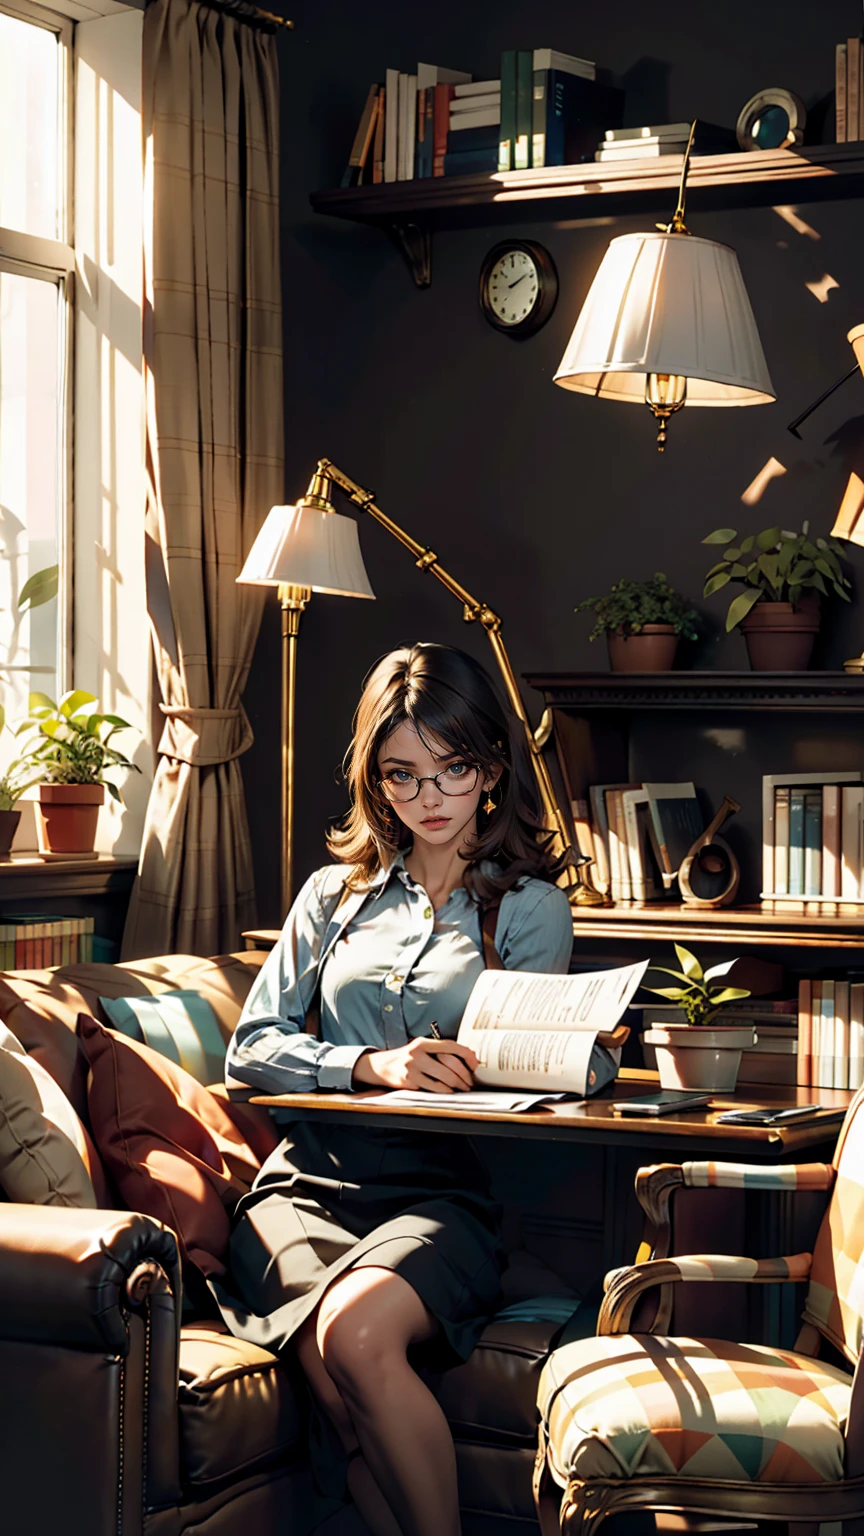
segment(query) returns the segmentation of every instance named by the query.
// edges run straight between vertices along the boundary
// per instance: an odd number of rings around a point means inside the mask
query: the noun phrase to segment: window
[[[68,613],[72,275],[69,118],[71,66],[71,27],[65,19],[23,0],[0,0],[0,391],[0,698],[8,719],[22,718],[31,687],[56,696],[66,688],[69,662],[67,638]],[[18,606],[29,580],[55,565],[61,571],[57,599],[31,608]],[[0,738],[0,765],[14,755],[14,742]]]

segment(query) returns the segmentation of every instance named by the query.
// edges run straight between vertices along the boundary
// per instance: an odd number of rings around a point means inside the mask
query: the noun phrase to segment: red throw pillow
[[[260,1165],[249,1145],[218,1100],[184,1070],[146,1046],[107,1028],[83,1013],[78,1018],[78,1032],[89,1063],[88,1102],[92,1136],[123,1200],[130,1209],[154,1216],[177,1232],[182,1254],[205,1274],[223,1274],[230,1232],[229,1210],[254,1181]]]

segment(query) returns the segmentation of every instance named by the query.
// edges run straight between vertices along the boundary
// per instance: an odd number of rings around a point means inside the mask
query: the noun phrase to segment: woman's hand
[[[455,1041],[442,1042],[424,1037],[413,1039],[407,1046],[389,1050],[370,1051],[358,1058],[353,1070],[352,1084],[366,1084],[396,1089],[424,1090],[441,1094],[470,1090],[473,1086],[473,1074],[478,1064],[475,1052]]]

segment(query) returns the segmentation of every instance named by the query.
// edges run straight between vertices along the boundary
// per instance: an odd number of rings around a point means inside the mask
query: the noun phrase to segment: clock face
[[[493,313],[501,324],[507,326],[518,325],[528,318],[539,296],[539,276],[537,266],[532,255],[525,249],[517,248],[506,252],[497,259],[492,267],[487,280],[488,303]]]
[[[494,247],[484,261],[480,277],[480,303],[485,317],[492,326],[513,336],[527,336],[537,331],[551,315],[557,296],[557,274],[550,254],[541,245],[526,241],[510,241]]]

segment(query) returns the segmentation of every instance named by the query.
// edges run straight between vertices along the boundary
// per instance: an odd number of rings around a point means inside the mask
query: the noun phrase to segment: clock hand
[[[524,279],[524,277],[528,274],[524,273],[513,282],[508,285],[508,288],[511,289]]]

